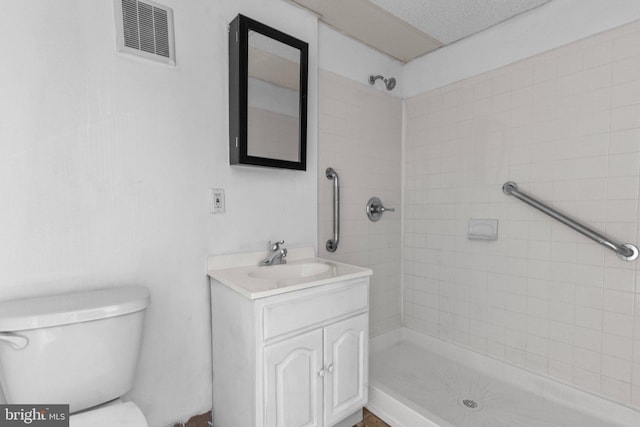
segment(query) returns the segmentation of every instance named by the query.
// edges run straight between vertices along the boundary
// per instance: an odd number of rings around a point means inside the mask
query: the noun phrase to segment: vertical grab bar
[[[328,180],[333,180],[333,239],[327,240],[326,245],[327,251],[331,252],[335,252],[338,246],[339,242],[340,223],[339,192],[339,177],[337,173],[333,168],[330,167],[326,169],[326,176]]]

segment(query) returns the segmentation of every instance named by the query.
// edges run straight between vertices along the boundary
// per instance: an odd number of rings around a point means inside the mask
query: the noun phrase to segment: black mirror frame
[[[308,61],[308,43],[240,14],[230,23],[229,34],[229,148],[231,165],[250,165],[302,170],[306,170],[307,150],[307,115]],[[248,35],[251,30],[300,50],[299,147],[300,161],[292,161],[252,156],[248,155],[247,107],[248,83]]]

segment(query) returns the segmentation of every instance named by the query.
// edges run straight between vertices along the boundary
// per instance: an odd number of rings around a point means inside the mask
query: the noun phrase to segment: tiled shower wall
[[[401,99],[370,87],[363,76],[362,84],[324,70],[319,72],[319,169],[318,239],[321,257],[371,268],[374,273],[371,279],[370,306],[370,336],[400,327],[401,323],[401,285],[400,248],[401,232],[401,142],[402,110]],[[333,183],[325,177],[326,167],[333,167],[340,176],[341,228],[339,247],[335,253],[326,252],[325,242],[333,236]],[[386,212],[379,222],[370,222],[365,213],[365,205],[371,196],[379,196],[387,207],[396,207],[396,213]]]
[[[626,263],[604,248],[501,191],[504,182],[514,180],[526,192],[622,242],[637,243],[640,160],[640,23],[628,25],[478,76],[406,100],[404,275],[404,321],[408,327],[474,348],[502,360],[548,375],[624,403],[640,406],[640,287],[637,283],[639,261]],[[466,236],[469,218],[499,218],[498,241],[471,241]]]

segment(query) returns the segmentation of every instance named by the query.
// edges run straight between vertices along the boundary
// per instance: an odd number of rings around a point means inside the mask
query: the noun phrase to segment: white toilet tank
[[[118,398],[131,389],[138,359],[141,341],[144,313],[149,304],[149,292],[145,287],[127,286],[98,290],[0,302],[0,383],[8,403],[39,404],[69,404],[72,413]]]

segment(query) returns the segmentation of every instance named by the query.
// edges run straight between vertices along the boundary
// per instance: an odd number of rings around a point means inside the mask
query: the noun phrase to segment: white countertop
[[[314,248],[307,248],[290,248],[286,257],[287,263],[282,265],[266,266],[258,266],[259,262],[267,256],[267,251],[241,254],[221,255],[213,255],[208,257],[208,276],[252,300],[308,288],[372,275],[371,269],[351,265],[314,257]],[[286,277],[286,271],[305,271],[304,276],[297,275]],[[318,273],[311,272],[307,273],[309,269],[320,269]]]

